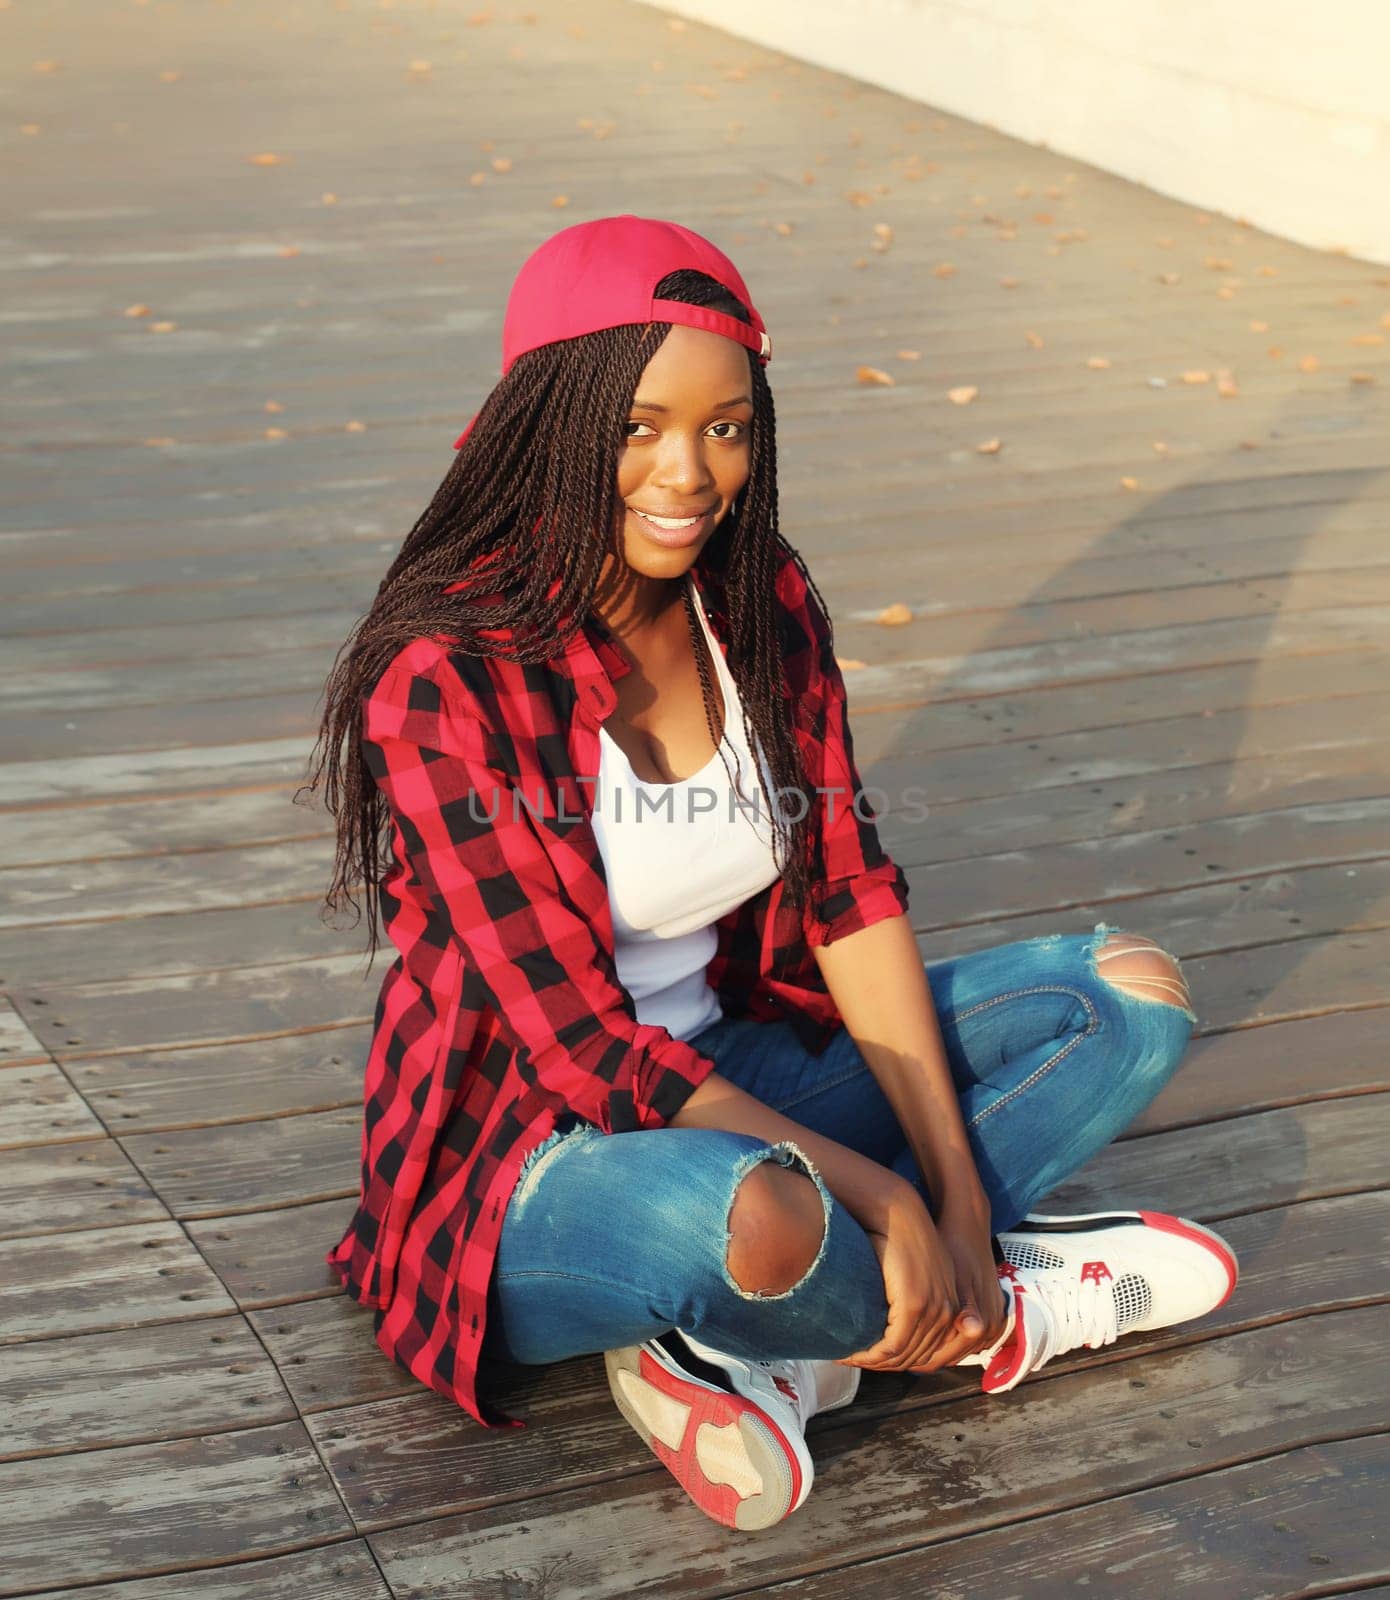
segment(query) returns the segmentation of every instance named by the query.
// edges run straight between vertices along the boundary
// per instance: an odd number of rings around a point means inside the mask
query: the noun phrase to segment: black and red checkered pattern
[[[524,1427],[478,1393],[478,1366],[491,1272],[507,1202],[526,1156],[570,1110],[610,1133],[658,1128],[671,1119],[714,1064],[661,1026],[640,1024],[616,973],[612,921],[603,866],[589,818],[600,757],[599,726],[616,704],[614,682],[632,667],[596,613],[575,629],[559,657],[532,665],[467,654],[443,636],[415,641],[399,652],[363,701],[364,754],[390,810],[393,863],[380,882],[385,930],[400,954],[383,977],[365,1075],[360,1200],[350,1227],[328,1257],[352,1297],[376,1311],[376,1340],[385,1355],[489,1427]],[[884,852],[854,762],[843,683],[824,618],[789,547],[784,545],[776,588],[786,683],[798,739],[825,818],[820,873],[805,911],[783,905],[781,878],[718,922],[718,949],[706,972],[726,1015],[788,1020],[817,1054],[841,1024],[811,950],[907,909],[906,877]],[[728,623],[719,573],[696,562],[694,579],[719,647],[729,654]]]

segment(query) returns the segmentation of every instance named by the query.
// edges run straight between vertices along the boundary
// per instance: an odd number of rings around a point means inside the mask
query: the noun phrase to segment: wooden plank
[[[231,1316],[30,1342],[0,1349],[0,1397],[7,1413],[1,1460],[153,1442],[292,1420],[296,1412],[272,1362],[243,1317]]]
[[[23,1146],[8,1153],[0,1169],[0,1240],[168,1219],[169,1213],[114,1139],[100,1139],[61,1144]]]
[[[81,806],[81,833],[74,832],[72,809],[47,807],[9,813],[5,819],[5,841],[0,847],[0,867],[14,869],[128,856],[163,856],[188,850],[253,844],[268,845],[332,835],[333,819],[320,806],[294,803],[295,786],[275,786],[257,789],[188,794]]]
[[[0,1242],[0,1345],[224,1315],[236,1310],[236,1304],[180,1226],[170,1220],[45,1234]]]
[[[6,908],[0,911],[0,927],[19,928],[35,923],[66,924],[246,903],[248,899],[300,898],[327,888],[334,854],[332,840],[320,837],[251,849],[193,851],[133,861],[101,860],[36,868],[22,873],[12,869],[7,882]]]
[[[355,1190],[331,1200],[187,1223],[186,1231],[236,1303],[245,1310],[313,1297],[343,1297],[342,1282],[324,1258],[346,1231],[356,1209],[357,1194]]]
[[[236,967],[163,979],[143,977],[48,992],[46,1005],[35,1008],[33,992],[21,1000],[39,1036],[58,1057],[158,1048],[182,1048],[325,1029],[371,1020],[383,968],[375,968],[375,978],[365,977],[362,953],[345,953],[278,964]],[[310,1040],[306,1051],[341,1042],[336,1038]]]
[[[596,1483],[576,1483],[593,1451],[592,1425],[553,1426],[542,1500],[514,1503],[541,1485],[516,1481],[505,1452],[494,1449],[465,1468],[459,1451],[431,1482],[399,1451],[394,1476],[377,1480],[395,1499],[355,1514],[363,1527],[435,1506],[427,1541],[415,1525],[373,1532],[370,1543],[392,1587],[423,1597],[465,1594],[507,1570],[546,1571],[553,1600],[610,1595],[713,1596],[868,1561],[899,1548],[906,1534],[917,1539],[962,1535],[1228,1467],[1331,1438],[1382,1427],[1384,1378],[1375,1353],[1382,1307],[1298,1319],[1113,1366],[1105,1372],[1040,1373],[1006,1397],[979,1395],[888,1415],[877,1409],[813,1419],[816,1483],[805,1508],[756,1538],[719,1542],[720,1560],[711,1563],[708,1522],[659,1464]],[[324,1414],[308,1421],[329,1462],[364,1465],[369,1442]],[[601,1521],[602,1538],[578,1536]],[[611,1563],[615,1547],[625,1553],[621,1569]],[[640,1535],[657,1524],[660,1541]]]
[[[1348,645],[1384,648],[1389,612],[1372,605],[1185,626],[1179,624],[1131,634],[1055,639],[1040,644],[997,648],[975,645],[964,659],[943,655],[902,658],[880,665],[870,663],[853,673],[851,706],[876,698],[917,699],[948,693],[954,695],[1005,694],[1045,684],[1089,685],[1093,681],[1206,665],[1256,664],[1278,654],[1345,650]],[[844,642],[848,656],[849,631],[837,629],[837,646]]]
[[[248,1043],[73,1061],[67,1069],[80,1092],[124,1136],[149,1129],[244,1121],[360,1104],[363,1072],[370,1043],[370,1025],[258,1040]]]
[[[172,790],[201,789],[216,785],[226,773],[228,782],[240,784],[302,782],[306,750],[298,737],[230,746],[206,745],[166,751],[124,752],[119,755],[75,756],[45,761],[0,764],[0,805],[10,808],[102,795],[125,795]]]
[[[0,995],[0,1067],[25,1067],[46,1063],[51,1059],[7,996]]]
[[[1039,763],[1043,770],[1026,794],[990,793],[1004,783],[1010,764],[1007,759],[965,760],[966,775],[956,776],[956,761],[948,755],[929,765],[935,781],[921,782],[923,758],[890,763],[862,775],[869,801],[879,815],[882,846],[901,863],[973,858],[1005,846],[1012,852],[1115,838],[1140,825],[1150,836],[1158,829],[1188,829],[1305,805],[1369,802],[1383,800],[1388,782],[1370,741],[1266,756],[1254,755],[1177,765],[1094,780],[1107,766],[1123,769],[1146,743],[1165,748],[1166,726],[1113,739],[1114,760],[1106,762],[1099,739],[1073,766],[1062,768],[1066,755],[1042,741],[1029,741],[1028,766]],[[973,776],[981,792],[969,798]]]
[[[344,1540],[283,1556],[207,1568],[187,1569],[169,1576],[82,1587],[82,1600],[186,1600],[195,1582],[198,1600],[393,1600],[364,1540]],[[32,1595],[30,1600],[64,1600],[75,1593],[70,1589],[56,1589]]]
[[[46,1062],[0,1071],[0,1151],[28,1144],[54,1143],[61,1139],[101,1139],[106,1131],[58,1067]]]
[[[185,1570],[190,1566],[267,1555],[350,1536],[354,1531],[301,1423],[281,1423],[242,1431],[28,1460],[0,1467],[0,1512],[9,1531],[1,1593],[17,1594],[41,1584],[54,1588]]]
[[[1185,957],[1210,954],[1236,948],[1373,929],[1386,924],[1387,862],[1361,861],[1352,869],[1339,864],[1267,873],[1256,871],[1235,881],[1222,877],[1212,882],[1123,899],[1119,904],[1097,900],[1088,905],[1049,909],[959,930],[947,929],[924,943],[924,955],[932,960],[947,950],[953,954],[1022,937],[1058,931],[1090,931],[1101,919],[1147,933]]]
[[[5,968],[23,1004],[56,986],[200,972],[228,964],[229,953],[254,951],[261,962],[276,965],[307,957],[355,952],[364,960],[367,936],[364,921],[354,927],[350,912],[336,929],[318,918],[324,882],[316,898],[218,909],[205,912],[153,916],[125,921],[121,940],[112,940],[108,923],[47,926],[26,930],[22,940],[7,938]],[[386,943],[371,970],[376,982],[394,957],[394,947]]]
[[[1286,1204],[1298,1198],[1345,1194],[1374,1187],[1384,1181],[1383,1161],[1378,1170],[1370,1151],[1372,1142],[1390,1137],[1390,1095],[1380,1093],[1277,1109],[1227,1121],[1145,1136],[1110,1145],[1046,1197],[1046,1207],[1067,1213],[1140,1206],[1179,1213],[1199,1202],[1210,1219],[1263,1207]]]
[[[1263,809],[1247,815],[1223,815],[1186,826],[1144,828],[1102,839],[1086,839],[972,856],[966,859],[919,866],[911,845],[898,845],[893,858],[906,869],[915,903],[930,908],[933,920],[999,919],[1046,907],[1125,900],[1204,882],[1232,883],[1248,875],[1344,862],[1348,868],[1384,856],[1390,796],[1369,797]]]
[[[1128,1600],[1168,1600],[1175,1595],[1224,1600],[1236,1595],[1287,1596],[1326,1594],[1338,1586],[1385,1576],[1390,1567],[1380,1533],[1380,1510],[1390,1489],[1390,1444],[1381,1433],[1306,1447],[1013,1527],[891,1555],[867,1567],[851,1568],[857,1598],[879,1600],[920,1592],[950,1600],[986,1593],[994,1600],[1041,1600],[1075,1594],[1079,1587],[1121,1583]],[[796,1596],[796,1600],[838,1600],[846,1594],[844,1571],[757,1589],[761,1597]]]
[[[1376,727],[1390,715],[1390,696],[1364,692],[1328,699],[1312,707],[1306,703],[1174,710],[1167,716],[1127,725],[1090,726],[1056,731],[1020,729],[1017,712],[1001,717],[992,743],[979,742],[954,748],[926,745],[916,716],[904,717],[895,737],[877,739],[872,754],[856,752],[864,782],[882,786],[892,795],[901,784],[915,783],[925,800],[939,808],[961,799],[1005,801],[1002,769],[1028,752],[1031,788],[1059,789],[1141,776],[1160,783],[1168,774],[1219,766],[1228,772],[1233,786],[1249,771],[1266,792],[1312,780],[1326,772],[1375,771]],[[891,811],[883,817],[880,833],[894,825]],[[1112,828],[1129,820],[1123,816],[1112,820]]]
[[[200,1128],[133,1134],[121,1142],[177,1218],[203,1218],[265,1206],[296,1205],[355,1192],[360,1176],[361,1105],[343,1109]]]
[[[1385,1008],[1318,1016],[1196,1037],[1190,1043],[1178,1072],[1120,1138],[1216,1121],[1236,1114],[1288,1105],[1316,1097],[1390,1090],[1390,1013]]]
[[[278,1206],[338,1196],[356,1188],[360,1175],[360,1133],[362,1114],[360,1101],[343,1109],[251,1121],[127,1136],[121,1141],[171,1212],[179,1218],[206,1218],[266,1206]]]
[[[1239,710],[1254,720],[1265,707],[1325,705],[1342,696],[1354,697],[1376,683],[1384,653],[1374,648],[1305,656],[1264,659],[1252,673],[1249,663],[1184,667],[1162,675],[1122,677],[1088,685],[1083,697],[1069,687],[1034,687],[1004,694],[964,695],[917,701],[883,692],[874,697],[862,691],[854,671],[845,674],[856,757],[863,768],[917,748],[924,776],[941,752],[1140,725],[1160,724],[1170,717],[1220,715]]]

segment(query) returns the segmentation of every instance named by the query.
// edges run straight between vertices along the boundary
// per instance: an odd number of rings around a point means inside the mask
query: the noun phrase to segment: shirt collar
[[[602,722],[616,706],[617,698],[613,684],[633,668],[612,630],[597,613],[590,613],[571,634],[561,650],[549,663],[554,668],[569,675],[574,683],[580,706],[593,721]],[[727,649],[727,616],[722,575],[698,557],[691,571],[697,592],[716,639]],[[445,594],[464,587],[462,579],[445,587]],[[562,581],[557,578],[550,587],[548,595],[556,593]]]

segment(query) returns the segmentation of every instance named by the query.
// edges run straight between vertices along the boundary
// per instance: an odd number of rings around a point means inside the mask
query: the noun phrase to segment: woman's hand
[[[958,1314],[955,1325],[928,1360],[916,1370],[931,1371],[958,1362],[963,1356],[988,1348],[1000,1340],[1007,1322],[1007,1308],[993,1255],[989,1203],[977,1183],[972,1186],[958,1186],[949,1191],[943,1202],[936,1232],[953,1264]]]
[[[889,1311],[887,1327],[879,1343],[841,1359],[841,1364],[891,1371],[922,1367],[948,1339],[954,1342],[959,1307],[958,1268],[924,1201],[914,1187],[904,1184],[886,1208],[881,1226],[865,1227],[879,1257]]]

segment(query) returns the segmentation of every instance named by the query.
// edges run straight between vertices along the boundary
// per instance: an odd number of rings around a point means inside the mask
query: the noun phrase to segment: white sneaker
[[[1238,1263],[1229,1245],[1217,1234],[1185,1218],[1143,1210],[1071,1216],[1029,1214],[1012,1230],[997,1236],[1006,1260],[997,1270],[1011,1310],[1005,1332],[993,1347],[961,1359],[956,1365],[983,1365],[982,1389],[988,1393],[1003,1392],[1065,1350],[1103,1347],[1126,1333],[1162,1328],[1205,1315],[1225,1302],[1237,1283]]]
[[[832,1361],[747,1359],[720,1351],[676,1328],[666,1336],[604,1354],[611,1391],[621,1412],[703,1512],[724,1525],[746,1531],[771,1527],[802,1505],[810,1492],[815,1470],[804,1440],[805,1425],[814,1414],[847,1406],[857,1394],[861,1370]]]

